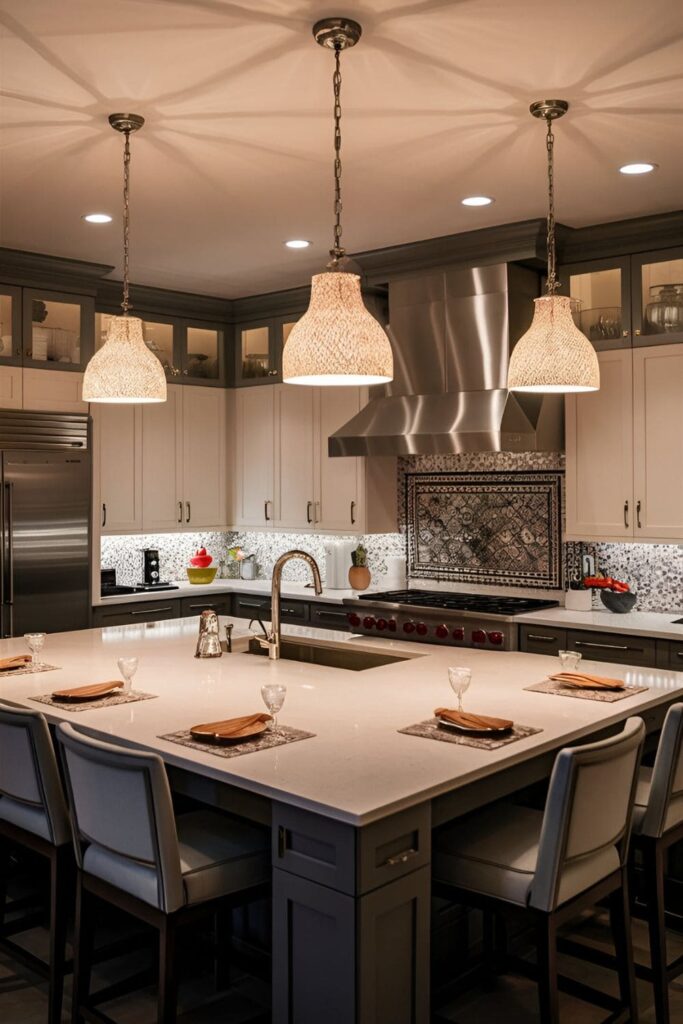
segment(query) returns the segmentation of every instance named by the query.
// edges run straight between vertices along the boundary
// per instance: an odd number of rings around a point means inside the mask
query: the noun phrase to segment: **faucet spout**
[[[315,559],[305,551],[294,549],[280,556],[276,562],[273,570],[272,583],[271,612],[271,634],[268,645],[269,658],[275,660],[280,659],[281,627],[281,580],[284,567],[290,560],[299,559],[307,563],[310,568],[316,595],[320,595],[322,591],[322,586],[319,568]]]

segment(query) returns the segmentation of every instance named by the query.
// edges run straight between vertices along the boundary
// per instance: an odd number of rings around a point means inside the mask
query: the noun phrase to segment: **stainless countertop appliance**
[[[509,596],[499,596],[454,592],[411,589],[373,593],[356,599],[348,598],[344,600],[347,610],[347,619],[352,632],[367,635],[385,635],[398,639],[468,648],[518,650],[518,627],[514,617],[523,613],[557,607],[559,601]]]
[[[55,632],[88,628],[90,612],[90,567],[91,460],[90,421],[88,415],[0,410],[0,454],[2,489],[0,504],[0,632],[2,637],[21,636],[27,632]]]

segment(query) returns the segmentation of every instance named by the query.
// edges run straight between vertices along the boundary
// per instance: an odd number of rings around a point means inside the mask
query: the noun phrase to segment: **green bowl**
[[[187,567],[187,575],[188,579],[191,584],[206,585],[212,583],[218,571],[218,567]]]

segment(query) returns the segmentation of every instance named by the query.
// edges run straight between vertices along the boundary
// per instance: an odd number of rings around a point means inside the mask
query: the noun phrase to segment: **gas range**
[[[365,635],[383,634],[399,639],[458,647],[506,650],[516,650],[518,646],[518,627],[514,617],[527,612],[541,610],[557,606],[560,602],[549,600],[425,590],[416,589],[373,593],[356,599],[346,599],[347,617],[352,632]]]

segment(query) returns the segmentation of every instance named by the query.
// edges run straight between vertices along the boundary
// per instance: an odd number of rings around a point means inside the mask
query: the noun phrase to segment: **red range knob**
[[[412,634],[416,628],[415,623],[411,621],[406,621],[402,627],[403,631],[407,634]]]
[[[499,631],[492,631],[488,632],[488,641],[493,645],[499,646],[503,644],[504,640],[504,634]]]
[[[428,627],[425,623],[419,622],[416,626],[416,630],[418,635],[422,636],[426,635],[428,631]]]
[[[395,619],[392,619],[388,620],[388,629],[393,632],[395,632],[397,627],[397,624]]]
[[[376,628],[381,631],[386,630],[388,625],[387,620],[383,618],[379,618],[376,624]]]
[[[484,630],[478,629],[477,630],[473,630],[471,635],[473,643],[485,643],[487,638]]]
[[[449,632],[448,627],[444,624],[440,624],[436,626],[434,631],[436,636],[441,639],[445,639],[449,636]]]
[[[373,616],[366,616],[363,620],[363,627],[366,629],[372,629],[375,625],[375,620]]]
[[[452,635],[453,639],[457,641],[464,641],[465,637],[465,629],[462,627],[457,627],[453,630]]]
[[[360,617],[355,613],[348,613],[347,618],[349,624],[356,627],[360,625],[361,621]]]

